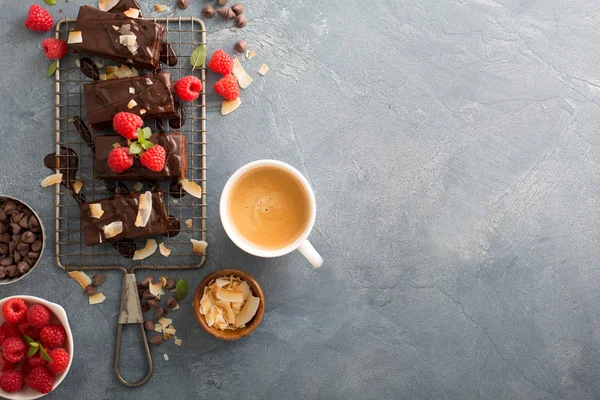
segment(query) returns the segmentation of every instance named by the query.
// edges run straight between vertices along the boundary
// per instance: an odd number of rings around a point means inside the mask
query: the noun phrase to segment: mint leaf
[[[46,4],[51,6],[56,4],[57,1],[55,0],[44,0],[44,1]]]
[[[24,334],[23,336],[26,343],[31,346],[33,344],[31,343],[36,343],[36,344],[38,343],[34,342],[32,338],[27,335]]]
[[[150,128],[149,127],[145,127],[144,129],[143,127],[143,133],[144,139],[150,139],[152,135],[152,132]]]
[[[58,67],[57,60],[54,60],[52,64],[51,63],[49,67],[48,66],[47,75],[48,78],[54,75]]]
[[[187,296],[188,292],[188,282],[181,278],[180,277],[176,284],[176,296],[178,301],[180,302]]]
[[[154,145],[153,143],[149,141],[146,141],[140,145],[146,150],[155,146]]]
[[[203,66],[205,62],[206,58],[206,48],[204,44],[201,44],[193,50],[190,57],[190,62],[193,68],[191,69],[199,68]]]
[[[142,152],[143,150],[142,146],[137,142],[132,142],[129,148],[129,153],[132,154],[138,154]]]
[[[52,362],[52,360],[49,356],[45,349],[41,345],[39,346],[42,357],[42,358],[48,362]]]
[[[31,357],[36,354],[39,348],[38,346],[33,346],[29,348],[28,353],[27,352],[28,357]]]

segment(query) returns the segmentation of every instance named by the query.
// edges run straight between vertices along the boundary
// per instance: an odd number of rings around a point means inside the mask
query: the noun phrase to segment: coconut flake
[[[235,321],[234,326],[240,327],[248,323],[255,315],[257,311],[260,302],[260,298],[252,296],[250,296],[241,309],[240,313],[235,317]]]
[[[62,182],[62,178],[63,174],[59,173],[48,176],[41,181],[41,186],[45,188],[45,187],[49,187],[49,186],[58,184]]]
[[[163,327],[167,327],[172,324],[172,319],[166,318],[165,317],[161,317],[158,321],[158,323],[162,325]]]
[[[77,194],[79,194],[81,190],[83,185],[81,181],[75,181],[73,184],[73,191]]]
[[[263,63],[258,72],[263,76],[269,71],[269,67],[265,64],[264,65]]]
[[[207,247],[207,242],[200,240],[190,239],[193,248],[192,249],[193,252],[198,254],[202,254]]]
[[[164,356],[163,357],[165,361],[168,361],[169,359],[168,355],[166,353],[162,355]]]
[[[100,203],[91,203],[93,204],[89,204],[90,213],[91,217],[97,219],[101,218],[104,213],[102,206]]]
[[[123,35],[131,35],[131,24],[123,24],[119,29],[119,33],[121,33]],[[125,43],[120,43],[123,44]]]
[[[163,325],[160,323],[156,323],[154,328],[154,332],[155,331],[159,333],[162,333],[163,329]]]
[[[249,59],[253,58],[256,54],[255,52],[251,50],[247,50],[245,55],[247,59]]]
[[[155,10],[158,12],[163,12],[167,10],[167,6],[158,4],[155,5]]]
[[[187,219],[185,222],[185,223],[188,228],[192,228],[193,222],[193,220],[191,219]]]
[[[146,109],[142,108],[141,107],[140,112],[139,110],[140,115],[144,115],[147,111]]]
[[[151,294],[159,298],[166,293],[164,292],[163,287],[163,283],[164,282],[160,281],[159,282],[152,284],[152,282],[149,286],[149,290]],[[163,326],[167,326],[169,324],[162,323]]]
[[[123,232],[123,223],[120,221],[115,221],[103,227],[103,230],[105,238],[111,238],[116,236]]]
[[[115,31],[119,31],[120,28],[118,26],[114,25],[112,25],[112,26]]]
[[[119,2],[121,0],[100,0],[98,3],[98,7],[101,11],[105,11],[106,12],[110,10],[116,6]]]
[[[105,71],[107,75],[115,73],[118,69],[118,67],[116,66],[106,66],[105,69]]]
[[[137,106],[137,102],[135,100],[131,99],[127,105],[127,108],[130,109],[131,109]]]
[[[234,67],[232,73],[237,79],[240,87],[243,89],[247,88],[252,82],[253,80],[247,73],[244,69],[240,63],[238,58],[236,56],[234,59]]]
[[[217,278],[215,281],[217,287],[223,287],[230,284],[230,281],[226,279],[222,278]]]
[[[134,87],[130,87],[129,89],[129,93],[131,94],[135,94],[135,89]]]
[[[83,289],[87,288],[88,286],[92,284],[92,281],[90,277],[82,271],[72,271],[68,272],[69,276],[78,282]]]
[[[83,42],[82,33],[81,31],[72,31],[70,32],[69,33],[67,43],[70,44],[74,44],[81,43]]]
[[[165,243],[160,243],[159,246],[160,253],[165,257],[169,257],[170,254],[172,250],[168,248],[163,244]]]
[[[219,288],[216,294],[217,299],[222,300],[224,300],[230,302],[242,302],[243,300],[243,293],[241,292],[231,290],[223,288]]]
[[[104,64],[102,64],[102,63],[98,61],[94,61],[94,63],[96,66],[96,67],[100,69],[104,68]]]
[[[152,191],[147,191],[139,196],[139,200],[138,211],[134,225],[137,227],[145,227],[149,221],[152,211]]]
[[[223,116],[228,114],[236,110],[241,104],[241,100],[239,97],[234,100],[229,101],[225,99],[222,103],[222,105],[221,112]]]
[[[132,77],[133,75],[133,70],[126,65],[121,65],[120,67],[114,70],[114,74],[118,76],[119,78],[123,78]],[[132,93],[135,93],[135,89],[134,92]],[[131,89],[130,92],[131,94]]]
[[[250,297],[252,293],[250,288],[247,282],[245,281],[244,281],[239,285],[238,290],[240,290],[242,292],[243,296],[243,300],[245,301]]]
[[[153,239],[147,239],[146,246],[142,249],[136,250],[132,259],[135,260],[142,260],[152,255],[156,250],[158,246],[157,245],[156,241]],[[151,293],[156,296],[156,294],[152,292],[152,288],[150,288]],[[162,284],[159,285],[162,287]]]
[[[174,344],[178,346],[181,346],[182,344],[182,340],[180,339],[176,339],[175,341],[174,339]]]
[[[92,305],[98,304],[104,302],[106,298],[106,296],[102,293],[97,293],[88,297],[89,301],[89,304]]]
[[[145,83],[148,85],[153,85],[153,81],[149,78],[145,78]]]
[[[179,180],[179,183],[184,190],[191,195],[196,198],[201,199],[202,197],[202,189],[199,185],[194,182],[192,182],[187,179],[183,178],[183,179]]]
[[[132,18],[134,19],[139,17],[140,13],[140,10],[135,8],[130,8],[125,11],[124,12],[124,13],[127,17]]]
[[[79,68],[81,67],[81,64],[80,59],[76,59],[75,62],[76,67]]]

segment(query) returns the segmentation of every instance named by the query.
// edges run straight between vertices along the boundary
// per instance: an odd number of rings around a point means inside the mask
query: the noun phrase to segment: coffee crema
[[[254,246],[264,250],[274,250],[283,248],[291,244],[299,238],[309,223],[310,217],[310,202],[308,194],[302,182],[293,174],[281,168],[274,166],[263,166],[252,169],[241,176],[232,187],[227,206],[232,223],[237,232]]]

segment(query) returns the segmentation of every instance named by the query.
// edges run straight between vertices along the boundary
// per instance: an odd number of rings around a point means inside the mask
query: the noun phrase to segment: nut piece
[[[163,317],[165,314],[164,308],[159,306],[155,309],[154,316],[155,319],[159,319]]]
[[[92,305],[102,303],[107,298],[102,293],[98,293],[91,296],[89,296],[89,304]]]
[[[94,286],[98,286],[102,285],[105,281],[105,275],[103,274],[94,274],[92,278],[92,282]]]
[[[86,274],[82,271],[71,271],[67,273],[70,277],[77,281],[84,290],[90,285],[92,284],[92,279]]]
[[[202,12],[203,16],[207,18],[211,18],[213,17],[215,13],[215,8],[210,5],[206,5],[205,7],[204,5]]]
[[[155,10],[158,12],[163,12],[167,10],[167,6],[158,4],[155,5]]]
[[[237,15],[238,15],[242,14],[244,10],[243,5],[239,3],[235,3],[231,8],[233,12]]]
[[[235,23],[238,28],[244,28],[247,24],[247,20],[245,16],[241,14],[235,17]]]
[[[191,239],[190,240],[191,242],[193,247],[192,250],[194,253],[201,254],[204,252],[207,247],[207,242],[199,240]]]
[[[222,8],[221,8],[216,11],[222,18],[227,19],[232,19],[236,17],[235,13],[228,7],[224,7]]]
[[[182,9],[187,9],[189,5],[189,0],[178,0],[177,3],[178,7]]]
[[[82,33],[81,31],[70,31],[69,34],[67,42],[69,44],[74,44],[81,43],[83,42]]]
[[[142,287],[146,288],[150,287],[149,286],[152,282],[153,278],[150,276],[144,277],[140,284]]]
[[[234,100],[229,101],[225,100],[224,100],[222,104],[221,113],[223,116],[228,114],[236,110],[241,104],[241,100],[239,97]]]
[[[92,285],[90,285],[85,288],[84,293],[89,296],[95,295],[97,290],[96,291],[96,287]]]
[[[265,64],[262,64],[258,72],[263,76],[269,71],[269,67]]]
[[[247,42],[244,40],[242,39],[237,41],[234,47],[235,51],[242,53],[246,51],[248,47]]]
[[[59,173],[48,176],[41,181],[41,186],[45,188],[45,187],[49,187],[49,186],[61,183],[63,174]]]

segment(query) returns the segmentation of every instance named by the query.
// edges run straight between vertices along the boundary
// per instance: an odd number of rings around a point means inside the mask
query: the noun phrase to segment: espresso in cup
[[[257,248],[264,250],[273,250],[285,248],[296,241],[305,231],[310,221],[311,211],[309,195],[301,181],[290,172],[282,168],[275,166],[266,165],[257,167],[246,172],[238,178],[231,188],[227,206],[232,225],[243,238]]]

